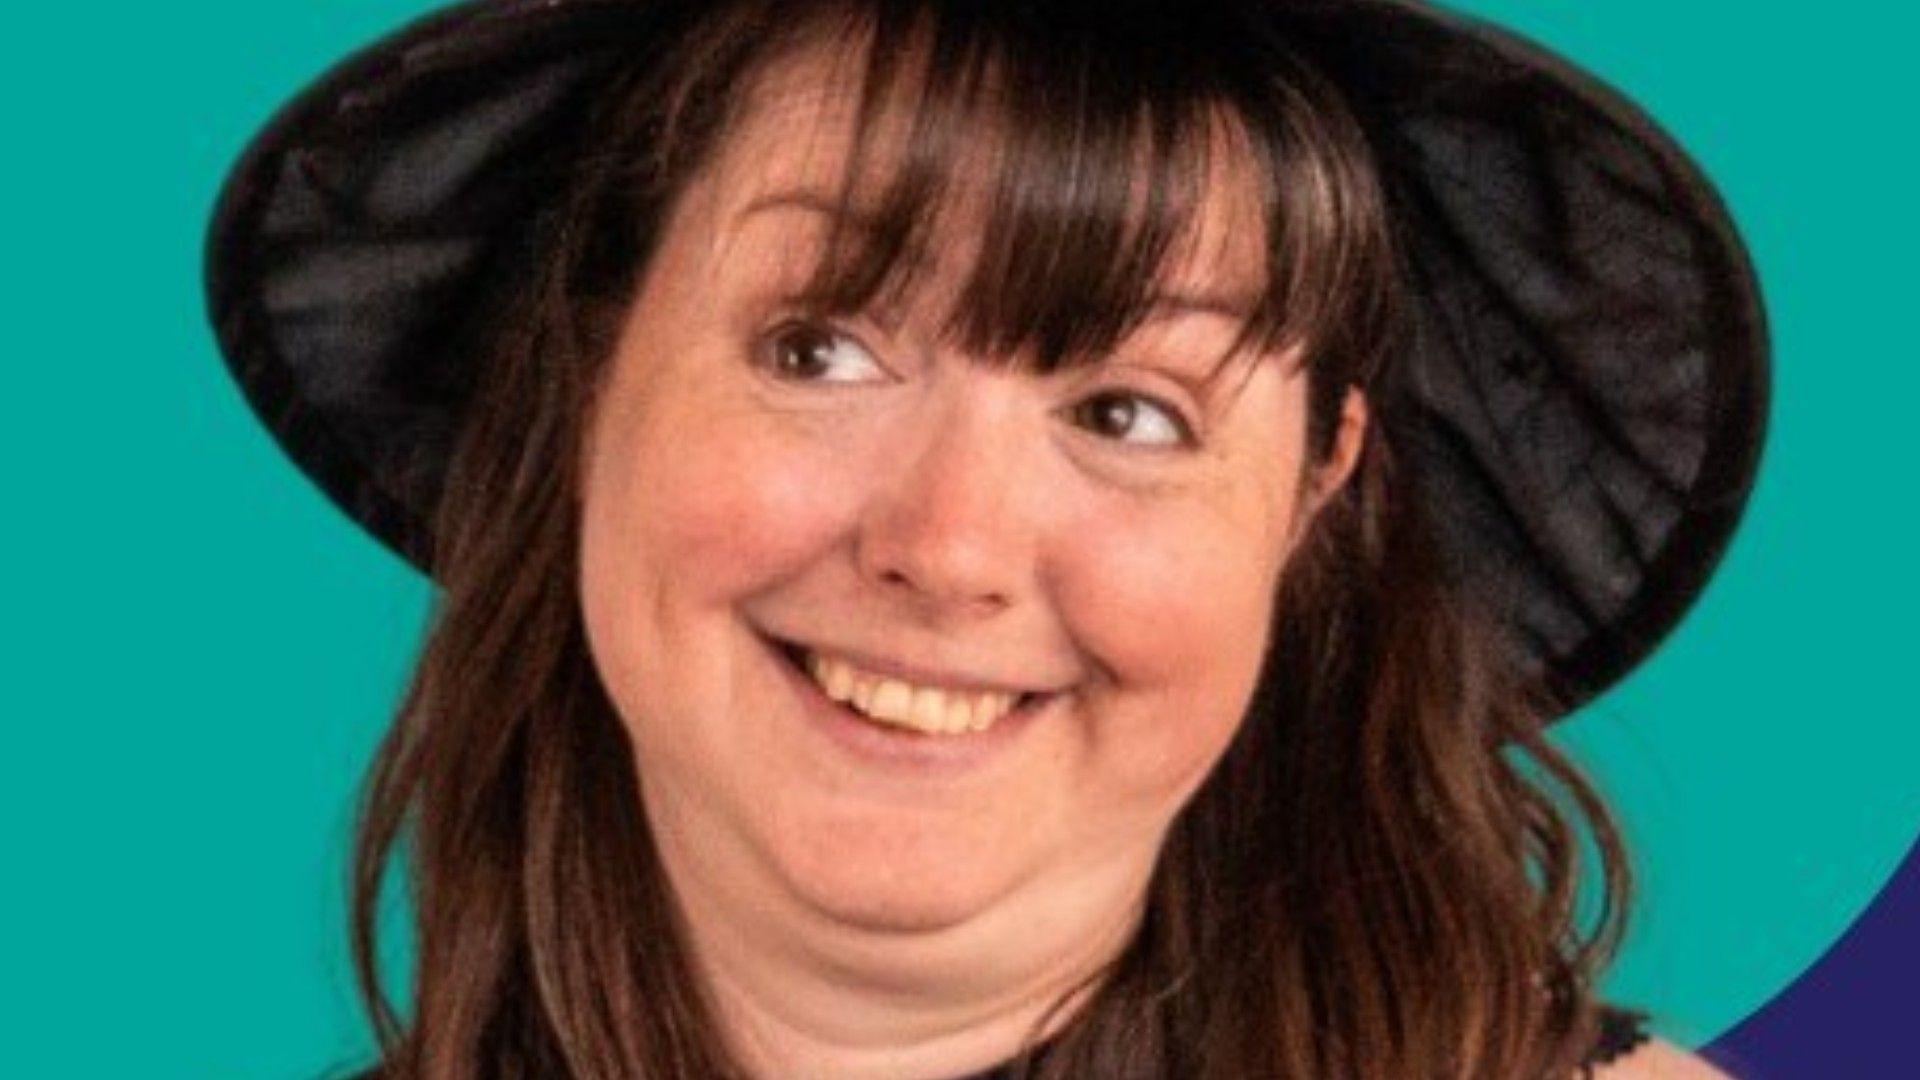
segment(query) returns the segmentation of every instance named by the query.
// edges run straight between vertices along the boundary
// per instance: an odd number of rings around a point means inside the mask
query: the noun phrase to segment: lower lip
[[[762,637],[763,644],[798,696],[804,713],[815,727],[852,755],[879,765],[936,774],[973,770],[1002,755],[1015,740],[1044,713],[1052,709],[1064,694],[1058,692],[1040,695],[1014,709],[983,730],[946,734],[930,734],[873,720],[828,697],[819,685],[788,658],[777,644]]]

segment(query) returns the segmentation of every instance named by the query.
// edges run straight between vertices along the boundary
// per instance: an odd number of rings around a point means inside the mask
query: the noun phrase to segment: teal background
[[[278,103],[346,51],[427,8],[412,0],[185,1],[15,8],[0,53],[0,94],[13,153],[0,173],[6,338],[0,428],[9,510],[1,542],[0,820],[9,870],[0,898],[2,1072],[19,1076],[310,1077],[362,1055],[370,1043],[354,1003],[342,921],[348,826],[356,782],[402,686],[428,603],[427,583],[348,523],[281,458],[226,378],[203,320],[198,248],[217,183],[248,137]],[[1920,717],[1912,704],[1915,498],[1912,403],[1920,393],[1914,315],[1913,16],[1903,4],[1854,5],[1825,18],[1805,8],[1714,0],[1478,0],[1462,5],[1552,44],[1644,103],[1717,179],[1752,248],[1771,310],[1776,348],[1775,412],[1761,479],[1742,530],[1702,604],[1650,664],[1558,731],[1616,799],[1642,870],[1644,904],[1610,992],[1651,1009],[1666,1037],[1699,1045],[1755,1009],[1815,959],[1871,898],[1920,829]]]

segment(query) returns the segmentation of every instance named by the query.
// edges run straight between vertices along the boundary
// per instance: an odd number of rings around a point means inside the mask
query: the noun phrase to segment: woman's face
[[[592,657],[633,741],[648,818],[675,878],[717,878],[738,897],[779,895],[843,924],[896,930],[951,926],[1056,875],[1119,874],[1144,881],[1171,820],[1228,745],[1256,684],[1276,584],[1317,474],[1304,471],[1306,379],[1278,355],[1204,386],[1239,324],[1204,302],[1242,297],[1258,285],[1260,224],[1248,200],[1222,181],[1205,206],[1194,247],[1170,277],[1172,300],[1099,365],[1047,375],[987,369],[931,335],[935,314],[970,257],[965,214],[940,236],[931,284],[902,309],[834,322],[803,319],[783,305],[811,271],[846,148],[853,98],[817,64],[801,63],[769,81],[718,157],[677,205],[626,322],[585,443],[581,593]],[[907,685],[985,685],[1045,695],[977,732],[937,735],[867,718],[820,693],[774,642],[875,672],[915,673]]]

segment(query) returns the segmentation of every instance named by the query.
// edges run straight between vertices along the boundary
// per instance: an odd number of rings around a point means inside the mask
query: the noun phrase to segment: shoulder
[[[1661,1039],[1650,1038],[1625,1055],[1595,1067],[1592,1073],[1593,1080],[1732,1080],[1729,1076],[1701,1058]]]

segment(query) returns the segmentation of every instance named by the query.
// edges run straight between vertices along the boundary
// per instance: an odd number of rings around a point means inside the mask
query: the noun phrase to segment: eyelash
[[[855,337],[835,327],[812,321],[796,319],[781,323],[766,334],[760,349],[759,363],[774,377],[789,382],[859,382],[868,380],[818,380],[794,375],[780,366],[784,358],[790,354],[782,348],[803,333],[817,337],[816,344],[850,342],[871,359],[873,353]],[[1110,387],[1096,392],[1082,399],[1067,410],[1070,415],[1082,416],[1087,408],[1095,403],[1116,401],[1142,403],[1163,415],[1174,432],[1174,442],[1170,444],[1131,444],[1122,439],[1109,440],[1150,452],[1168,452],[1194,449],[1200,444],[1192,423],[1180,408],[1156,396],[1131,389]],[[872,366],[886,371],[875,359]]]

